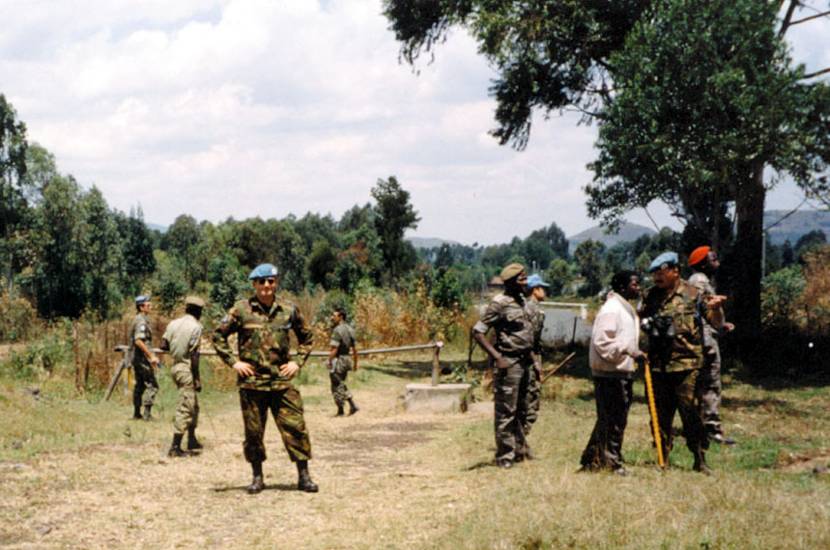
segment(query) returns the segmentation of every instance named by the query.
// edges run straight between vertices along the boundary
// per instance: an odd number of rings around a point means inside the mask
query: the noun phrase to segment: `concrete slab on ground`
[[[435,386],[427,383],[413,383],[407,385],[404,400],[404,405],[407,412],[466,412],[472,385],[463,383],[451,384],[439,384]]]

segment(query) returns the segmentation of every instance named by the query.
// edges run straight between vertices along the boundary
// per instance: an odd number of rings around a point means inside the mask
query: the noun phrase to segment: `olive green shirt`
[[[150,362],[142,351],[136,348],[135,340],[142,340],[150,350],[152,347],[152,333],[147,316],[139,312],[136,315],[129,329],[129,354],[131,366],[142,366],[151,367]]]
[[[534,311],[527,300],[520,296],[518,299],[508,294],[498,294],[491,301],[482,315],[480,320],[474,325],[473,330],[482,334],[492,327],[495,332],[495,347],[502,353],[510,355],[517,355],[533,351],[535,338],[535,316]]]
[[[263,305],[254,297],[239,301],[230,309],[214,332],[212,341],[217,354],[230,367],[237,361],[228,341],[230,335],[237,334],[238,360],[251,364],[255,371],[254,375],[245,377],[239,376],[238,386],[244,389],[267,390],[285,388],[291,381],[279,374],[279,367],[290,360],[290,342],[289,331],[293,331],[298,341],[298,352],[303,355],[310,351],[312,343],[312,334],[296,306],[278,297],[270,307]]]
[[[169,354],[173,365],[180,363],[189,362],[192,353],[199,350],[202,327],[198,320],[190,314],[186,314],[169,323],[162,338],[169,343]]]
[[[343,321],[336,326],[332,332],[329,345],[332,347],[337,347],[336,353],[338,357],[350,354],[350,350],[355,344],[355,336],[353,328]]]

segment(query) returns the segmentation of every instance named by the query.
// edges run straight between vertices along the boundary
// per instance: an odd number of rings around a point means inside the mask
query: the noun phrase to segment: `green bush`
[[[41,338],[31,343],[22,351],[12,353],[8,360],[0,365],[0,370],[4,376],[25,380],[31,380],[44,373],[51,374],[57,369],[59,365],[71,362],[72,356],[71,339],[65,330],[51,330]]]
[[[762,300],[762,317],[765,327],[774,327],[797,326],[799,319],[799,306],[806,284],[801,267],[797,265],[792,265],[767,276],[763,281]]]
[[[7,293],[0,295],[0,342],[14,342],[24,340],[32,336],[40,325],[38,321],[36,311],[28,301],[22,298],[10,298]]]

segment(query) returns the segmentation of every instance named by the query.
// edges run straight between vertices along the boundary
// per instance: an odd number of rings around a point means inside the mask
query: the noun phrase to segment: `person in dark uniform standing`
[[[152,309],[152,304],[149,296],[141,295],[135,297],[136,315],[129,329],[129,355],[135,378],[133,397],[134,410],[133,419],[142,419],[148,422],[151,418],[151,411],[159,386],[155,374],[159,364],[159,359],[152,350],[152,333],[148,316]]]
[[[525,433],[527,410],[527,394],[533,369],[533,353],[534,336],[533,313],[524,295],[527,278],[524,266],[515,262],[505,267],[500,276],[504,283],[504,292],[495,296],[473,328],[474,338],[492,359],[495,369],[493,380],[495,417],[496,464],[504,469],[527,458],[530,452]],[[484,335],[491,326],[495,333],[495,345],[491,344]]]
[[[262,463],[267,459],[263,439],[268,412],[270,410],[291,460],[297,464],[299,491],[317,492],[318,488],[309,475],[308,462],[311,458],[311,442],[305,422],[301,395],[291,381],[303,366],[290,359],[290,332],[294,332],[298,342],[298,352],[306,358],[312,346],[312,334],[297,306],[276,296],[278,284],[278,269],[271,264],[260,264],[249,275],[255,292],[254,296],[237,302],[227,313],[213,334],[213,344],[219,357],[237,372],[240,401],[245,431],[244,454],[253,471],[253,480],[246,490],[253,495],[264,490]],[[227,338],[236,333],[238,340],[238,359],[231,348]]]
[[[336,308],[332,314],[332,322],[333,328],[329,344],[330,348],[327,363],[330,375],[331,390],[337,409],[336,416],[344,416],[344,404],[348,402],[350,408],[348,414],[352,415],[359,411],[345,382],[349,371],[352,370],[356,371],[358,367],[358,358],[354,330],[346,321],[346,313],[344,308]]]
[[[531,373],[527,395],[527,415],[525,421],[525,436],[527,436],[537,419],[541,405],[541,393],[542,387],[541,383],[542,365],[542,344],[541,340],[545,319],[545,314],[540,304],[546,297],[546,290],[550,285],[544,281],[540,275],[534,274],[527,278],[528,304],[532,311],[534,334],[534,339],[532,355],[533,359],[533,369]],[[528,453],[527,459],[533,458],[532,453]]]
[[[706,473],[711,471],[705,461],[705,450],[709,447],[702,419],[699,387],[697,382],[703,362],[703,321],[719,328],[722,322],[722,309],[723,297],[701,292],[680,277],[678,258],[676,252],[666,252],[655,258],[649,268],[654,284],[645,297],[640,315],[644,322],[648,339],[648,359],[651,365],[658,422],[662,440],[664,455],[667,461],[672,447],[672,424],[675,412],[679,412],[687,445],[694,458],[694,470]]]

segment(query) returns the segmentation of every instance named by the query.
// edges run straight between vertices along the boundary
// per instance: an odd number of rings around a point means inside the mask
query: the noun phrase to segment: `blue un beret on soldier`
[[[259,265],[253,269],[248,278],[252,280],[260,278],[274,277],[278,275],[278,271],[277,267],[269,263],[265,263]]]
[[[151,301],[150,297],[146,295],[140,295],[135,298],[135,303],[136,305],[140,305]]]
[[[648,271],[652,273],[661,269],[665,266],[675,266],[679,265],[678,253],[669,251],[661,254],[654,259],[650,265]]]
[[[551,286],[548,283],[544,282],[541,276],[537,274],[534,274],[529,276],[527,281],[527,285],[526,285],[528,289],[532,289],[538,287],[547,287]]]

